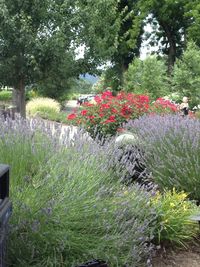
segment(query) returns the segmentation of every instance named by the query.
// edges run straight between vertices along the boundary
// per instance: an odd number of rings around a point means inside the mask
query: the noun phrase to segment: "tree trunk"
[[[124,83],[124,79],[125,67],[123,63],[122,63],[120,67],[120,76],[119,74],[120,82],[120,86],[121,88],[119,89],[123,88]]]
[[[19,82],[19,83],[18,87],[13,89],[13,103],[16,107],[18,113],[20,113],[21,117],[26,118],[25,101],[25,87],[24,80],[22,77]]]
[[[159,23],[160,25],[163,29],[167,38],[169,46],[168,57],[168,74],[171,75],[172,73],[173,68],[176,58],[176,42],[174,34],[167,23],[162,21],[163,20],[159,20]]]
[[[169,46],[170,44],[169,48],[168,61],[168,74],[171,75],[173,70],[173,68],[176,58],[176,45],[172,40],[170,41],[169,42]]]
[[[124,73],[126,72],[127,68],[127,67],[123,59],[121,59],[121,60],[118,64],[118,68],[119,82],[120,89],[121,91],[121,87],[122,89],[124,85]]]

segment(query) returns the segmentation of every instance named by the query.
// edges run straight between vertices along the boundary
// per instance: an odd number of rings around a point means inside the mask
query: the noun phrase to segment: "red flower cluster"
[[[74,113],[70,113],[72,114],[69,114],[67,118],[68,120],[72,120],[76,119],[77,115]]]
[[[106,121],[102,122],[103,123],[108,124],[106,123],[116,122],[116,120],[115,116],[111,115]]]
[[[157,110],[158,108],[157,112],[160,108],[160,110],[162,113],[166,110],[167,111],[176,112],[177,110],[177,106],[169,100],[163,99],[164,98],[159,98],[154,102],[154,106]]]
[[[88,130],[93,136],[97,133],[101,135],[105,135],[109,134],[111,135],[115,134],[122,125],[124,123],[131,119],[135,119],[142,115],[147,113],[151,114],[158,113],[166,113],[178,111],[176,105],[172,103],[168,100],[161,98],[157,99],[151,106],[150,104],[149,97],[145,95],[136,95],[132,93],[120,92],[114,97],[110,91],[107,91],[95,97],[95,104],[89,103],[82,104],[84,109],[77,113],[72,113],[66,118],[76,125],[80,124]]]
[[[90,103],[86,103],[83,105],[84,109],[78,114],[71,114],[66,118],[71,121],[75,124],[81,124],[91,132],[96,132],[96,128],[101,135],[115,134],[118,128],[125,122],[131,119],[135,119],[143,114],[148,112],[149,106],[149,100],[148,96],[142,95],[136,95],[132,93],[128,93],[122,92],[119,93],[115,96],[112,95],[112,92],[107,91],[95,97],[95,104]]]
[[[88,112],[88,110],[82,110],[81,113],[81,115],[85,116]]]

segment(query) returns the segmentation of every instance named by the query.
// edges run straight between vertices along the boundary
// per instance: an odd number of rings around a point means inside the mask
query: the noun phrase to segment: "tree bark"
[[[127,71],[128,67],[128,63],[127,65],[123,58],[122,58],[115,64],[117,64],[118,74],[119,79],[119,83],[120,91],[122,87],[123,89],[124,83],[124,73]]]
[[[168,74],[171,75],[173,70],[173,68],[176,58],[176,45],[172,40],[170,41],[169,42],[169,46],[170,44],[169,48],[168,61]]]
[[[21,117],[26,118],[25,100],[25,87],[24,80],[22,77],[19,81],[18,85],[17,87],[13,89],[13,103],[15,107],[16,105],[17,112],[20,113]]]
[[[169,46],[168,57],[168,74],[171,75],[176,58],[176,42],[175,37],[169,26],[164,22],[160,20],[159,19],[159,23],[160,25],[163,29],[166,35],[168,42]]]
[[[120,74],[119,72],[120,76],[119,74],[120,82],[120,86],[123,87],[124,83],[124,74],[127,68],[126,67],[124,61],[122,61],[120,65]]]

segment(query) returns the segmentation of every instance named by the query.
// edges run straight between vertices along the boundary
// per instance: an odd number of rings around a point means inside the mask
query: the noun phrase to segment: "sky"
[[[140,52],[140,57],[143,61],[150,53],[154,51],[154,52],[158,50],[158,46],[151,47],[148,45],[148,41],[143,40],[142,46]],[[148,25],[144,26],[144,32],[147,33],[151,33],[153,30],[150,24],[146,24]]]

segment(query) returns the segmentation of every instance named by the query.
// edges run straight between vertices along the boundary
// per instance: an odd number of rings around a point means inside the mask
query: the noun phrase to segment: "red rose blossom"
[[[68,115],[67,118],[68,120],[72,120],[76,118],[78,116],[74,113],[72,113]]]
[[[81,115],[85,116],[88,112],[88,110],[82,110],[81,113]]]

